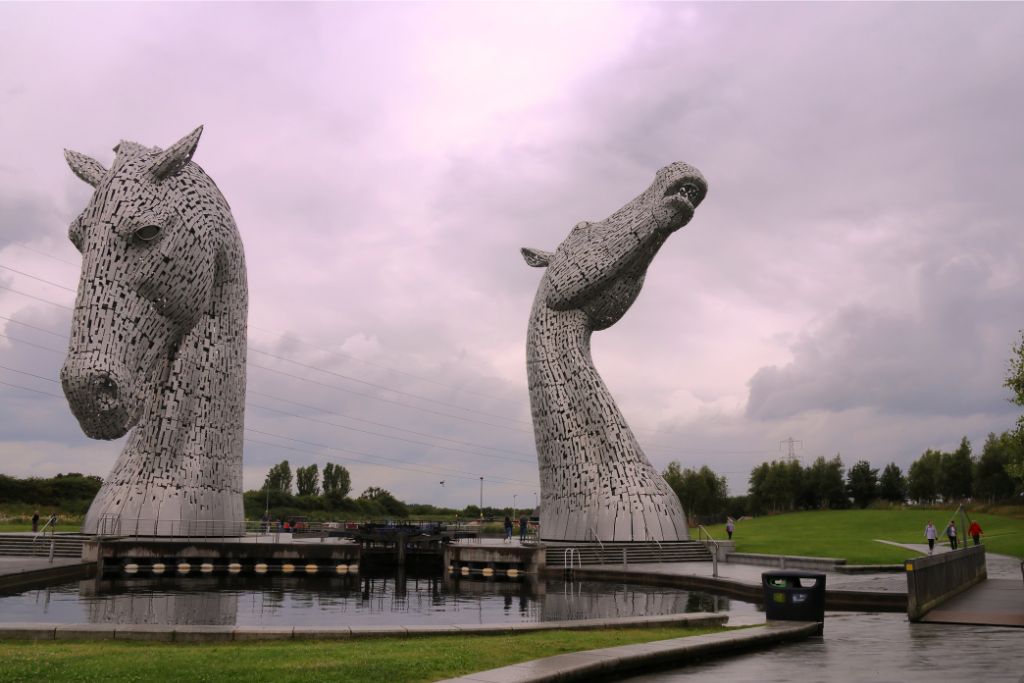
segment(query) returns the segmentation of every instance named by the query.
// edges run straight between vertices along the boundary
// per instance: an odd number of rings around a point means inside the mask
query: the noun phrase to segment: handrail
[[[708,541],[714,546],[715,551],[712,557],[713,559],[713,577],[718,578],[718,557],[720,553],[720,545],[711,535],[709,531],[702,525],[698,525],[698,542],[703,542],[701,538],[702,531],[707,537]]]
[[[574,556],[582,570],[582,560],[580,552],[574,547],[568,547],[563,553],[563,571],[572,572],[573,568],[572,565]]]
[[[56,515],[51,515],[45,524],[36,534],[33,538],[32,545],[32,556],[35,556],[36,542],[40,538],[45,536],[46,529],[50,527],[50,538],[49,563],[53,563],[55,552],[55,539]]]
[[[605,548],[596,531],[595,527],[591,526],[588,532],[594,539],[598,544],[600,549],[601,563],[606,564]]]
[[[651,538],[659,548],[659,563],[663,563],[664,559],[664,550],[662,544],[655,538]]]

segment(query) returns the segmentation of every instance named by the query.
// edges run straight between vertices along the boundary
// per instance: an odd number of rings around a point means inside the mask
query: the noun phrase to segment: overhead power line
[[[481,453],[473,451],[428,443],[356,428],[328,421],[300,415],[258,404],[246,400],[246,405],[252,407],[307,421],[374,436],[433,448],[483,457],[512,461],[531,463],[536,462],[527,459]]]
[[[310,343],[290,333],[285,333],[249,324],[250,329],[256,330],[275,335],[279,337],[292,339],[304,345],[338,357],[364,364],[459,392],[466,393],[498,401],[509,402],[510,399],[503,397],[497,397],[441,382],[382,364],[371,362],[346,353],[340,352]],[[77,289],[19,270],[0,264],[0,268],[5,269],[18,274],[71,292],[77,292]],[[32,252],[46,256],[50,256],[38,250],[18,245]],[[78,266],[76,264],[51,256],[56,260],[71,265]]]
[[[350,381],[380,389],[411,398],[475,414],[525,425],[530,423],[520,419],[468,408],[454,404],[360,379],[292,359],[255,348],[250,345],[247,350],[266,356]],[[424,410],[411,405],[368,394],[357,392],[332,385],[317,383],[328,387],[365,397],[413,409]],[[73,310],[72,308],[45,298],[35,296],[0,284],[0,287],[21,295],[69,310]],[[71,291],[76,291],[53,282],[0,264],[0,267]],[[251,366],[283,374],[306,381],[318,383],[312,380],[249,362]],[[466,420],[457,416],[437,411],[425,411],[435,414]],[[514,429],[507,426],[490,423],[480,423],[492,427],[504,429]],[[516,431],[527,431],[522,428]]]
[[[308,364],[255,348],[250,345],[247,350],[302,367],[364,385],[388,391],[400,395],[480,415],[528,425],[525,421],[496,414],[467,408],[435,399],[421,396],[413,393],[395,389],[379,384],[352,377],[348,375]]]

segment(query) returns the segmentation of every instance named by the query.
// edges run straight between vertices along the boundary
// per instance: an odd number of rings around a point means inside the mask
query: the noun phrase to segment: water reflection
[[[639,616],[701,611],[755,612],[753,605],[707,594],[666,588],[613,583],[526,579],[519,581],[483,580],[454,580],[437,575],[401,572],[388,574],[224,576],[99,579],[0,597],[0,622],[32,622],[177,625],[347,626],[494,623],[509,623]]]

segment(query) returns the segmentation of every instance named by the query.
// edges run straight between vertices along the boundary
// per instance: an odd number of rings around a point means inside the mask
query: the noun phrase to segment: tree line
[[[315,519],[325,519],[345,516],[363,519],[406,519],[412,516],[440,519],[498,519],[511,513],[508,508],[471,505],[459,509],[416,503],[408,503],[398,499],[389,491],[377,486],[369,486],[358,497],[351,497],[351,475],[343,465],[327,462],[321,470],[317,464],[298,467],[293,471],[289,461],[285,460],[270,468],[260,489],[247,491],[243,495],[246,517],[257,520],[267,513],[273,518],[304,516]]]
[[[102,479],[97,476],[73,472],[65,474],[61,473],[49,478],[18,478],[0,474],[0,500],[4,503],[20,503],[32,506],[50,506],[59,507],[62,511],[76,514],[85,512],[102,485]]]
[[[858,460],[847,471],[839,454],[831,458],[820,456],[807,466],[795,459],[775,460],[757,465],[750,473],[746,496],[729,497],[725,476],[718,475],[706,465],[698,469],[682,468],[678,462],[671,462],[662,474],[679,498],[688,516],[717,521],[719,517],[824,509],[864,508],[881,501],[893,504],[912,502],[920,504],[948,503],[969,498],[988,503],[1011,501],[1024,487],[1024,481],[1013,476],[1013,466],[1024,453],[1023,441],[1012,430],[998,435],[990,433],[979,456],[973,455],[970,441],[965,436],[952,453],[928,449],[911,464],[906,475],[894,461],[880,470],[865,460]]]

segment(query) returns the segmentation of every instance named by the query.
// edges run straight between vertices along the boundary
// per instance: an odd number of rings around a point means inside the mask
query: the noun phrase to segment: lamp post
[[[517,494],[513,494],[513,506],[512,517],[514,521],[516,517],[517,506],[516,503]]]
[[[480,519],[483,520],[483,487],[484,477],[480,475],[480,502],[479,506],[480,514]]]

